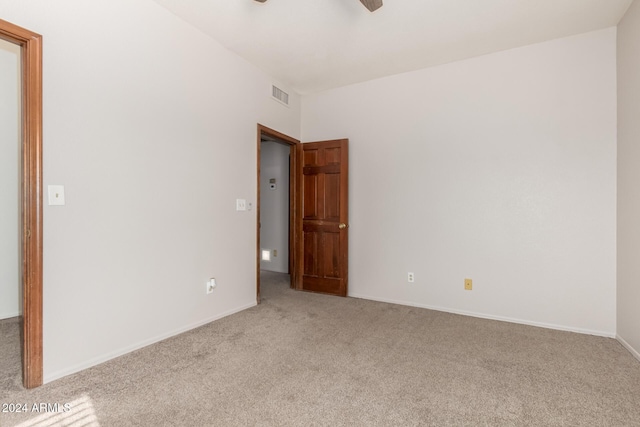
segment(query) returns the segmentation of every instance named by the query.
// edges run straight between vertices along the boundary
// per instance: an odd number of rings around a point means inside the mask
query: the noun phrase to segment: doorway
[[[290,287],[294,289],[346,297],[348,293],[348,236],[349,232],[348,211],[348,139],[317,141],[303,144],[297,140],[258,124],[257,159],[257,303],[260,304],[260,274],[262,258],[272,256],[270,249],[261,247],[261,187],[265,188],[261,182],[261,152],[263,140],[289,145],[289,259]]]
[[[260,255],[261,270],[290,274],[289,256],[290,248],[290,215],[289,211],[290,199],[289,189],[290,179],[290,147],[286,144],[270,138],[262,138],[261,146],[260,171],[261,175],[260,194],[260,240],[261,244]]]
[[[22,287],[21,260],[20,188],[21,174],[21,109],[21,49],[19,45],[0,39],[0,200],[4,201],[0,205],[0,277],[0,345],[5,356],[0,362],[0,381],[12,379],[21,373],[20,317],[22,313],[20,299]]]
[[[257,149],[257,283],[257,303],[260,304],[260,273],[262,268],[277,272],[290,274],[290,288],[296,288],[298,274],[297,257],[297,223],[298,201],[296,196],[298,185],[297,171],[298,163],[298,151],[300,147],[300,141],[259,124],[258,128]]]
[[[42,336],[42,36],[0,19],[0,39],[19,47],[21,68],[20,72],[21,88],[20,86],[21,116],[19,133],[21,137],[20,158],[20,199],[21,211],[18,241],[21,249],[22,298],[19,304],[22,308],[21,349],[23,385],[27,388],[35,388],[43,383]]]
[[[3,95],[0,99],[0,164],[0,198],[4,201],[0,206],[0,215],[3,219],[0,225],[0,320],[17,317],[21,314],[21,306],[19,302],[19,294],[21,286],[20,261],[20,220],[21,128],[21,69],[21,51],[20,46],[0,39],[0,91]]]

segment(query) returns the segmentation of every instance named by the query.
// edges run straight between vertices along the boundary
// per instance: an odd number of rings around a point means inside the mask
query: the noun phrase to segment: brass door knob
[[[338,229],[346,229],[347,227],[348,226],[344,223],[340,223],[338,227],[340,228]]]

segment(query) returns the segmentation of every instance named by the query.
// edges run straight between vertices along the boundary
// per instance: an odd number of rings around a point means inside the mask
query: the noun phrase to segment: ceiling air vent
[[[285,92],[281,89],[274,85],[272,85],[272,98],[288,107],[289,104],[289,94]]]

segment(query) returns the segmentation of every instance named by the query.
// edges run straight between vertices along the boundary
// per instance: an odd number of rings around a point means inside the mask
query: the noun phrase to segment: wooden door
[[[316,142],[302,144],[302,183],[301,187],[302,213],[302,240],[303,262],[301,289],[310,291],[342,296],[347,296],[348,251],[348,139]]]

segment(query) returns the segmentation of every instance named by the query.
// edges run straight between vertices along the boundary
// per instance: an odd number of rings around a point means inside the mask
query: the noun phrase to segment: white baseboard
[[[519,324],[557,330],[605,337],[610,338],[616,338],[616,333],[578,328],[540,322],[530,321],[521,319],[498,316],[441,307],[396,300],[380,298],[359,294],[349,294],[349,297],[364,299],[401,305],[421,308],[473,317]]]
[[[9,318],[18,317],[21,315],[18,311],[15,312],[0,314],[0,320],[9,319]]]
[[[134,351],[188,331],[225,317],[247,309],[257,305],[257,302],[252,303],[238,307],[220,314],[186,326],[137,343],[133,345],[99,356],[68,368],[44,375],[43,380],[44,384],[81,371]]]
[[[636,358],[639,362],[640,360],[640,352],[634,348],[620,336],[616,334],[616,339]]]

